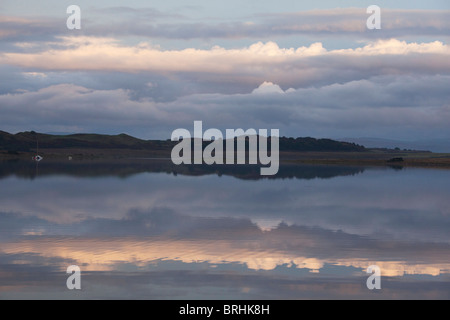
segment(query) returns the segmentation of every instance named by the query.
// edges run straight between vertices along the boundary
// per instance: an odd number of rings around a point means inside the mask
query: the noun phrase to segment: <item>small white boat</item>
[[[39,162],[43,160],[43,157],[38,154],[39,152],[39,146],[38,139],[36,139],[36,156],[33,156],[32,159],[34,161]]]
[[[42,161],[43,159],[43,157],[39,155],[35,155],[37,156],[32,157],[32,160],[38,162]]]

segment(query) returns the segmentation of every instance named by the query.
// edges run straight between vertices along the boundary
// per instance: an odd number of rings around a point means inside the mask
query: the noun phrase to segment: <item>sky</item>
[[[185,128],[193,132],[193,121],[202,120],[204,128],[233,129],[279,129],[281,136],[310,136],[318,138],[367,137],[403,140],[431,140],[450,141],[450,46],[450,6],[448,1],[322,1],[318,2],[290,0],[268,1],[212,1],[198,0],[189,2],[177,0],[153,1],[133,0],[63,1],[59,0],[33,1],[4,0],[0,4],[0,130],[14,133],[31,130],[52,133],[70,133],[81,132],[114,134],[125,133],[145,139],[169,139],[176,128]],[[81,8],[81,30],[67,29],[67,7],[74,4]],[[373,3],[381,8],[381,29],[368,30],[365,22],[372,15],[365,10]]]

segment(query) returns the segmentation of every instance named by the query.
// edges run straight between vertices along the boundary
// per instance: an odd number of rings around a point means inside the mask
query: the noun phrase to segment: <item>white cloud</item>
[[[335,53],[339,53],[359,55],[397,55],[420,54],[439,54],[450,55],[450,47],[440,41],[436,41],[428,43],[408,43],[405,41],[401,41],[397,39],[389,39],[387,40],[378,40],[367,45],[366,46],[354,49],[350,49],[336,50]]]
[[[271,82],[264,82],[256,89],[251,93],[256,94],[267,94],[280,93],[284,93],[286,92],[282,90],[279,85],[274,84]]]
[[[384,56],[397,55],[405,59],[414,54],[429,54],[444,55],[441,66],[447,70],[450,66],[449,60],[450,47],[438,41],[427,43],[409,43],[395,39],[374,41],[365,46],[354,49],[326,50],[321,43],[313,43],[310,47],[288,48],[280,48],[275,42],[259,43],[239,49],[227,49],[215,46],[208,50],[189,48],[182,50],[163,50],[146,45],[130,46],[120,45],[117,39],[108,38],[76,37],[62,37],[58,47],[41,52],[23,53],[4,52],[0,57],[0,62],[6,64],[29,68],[52,70],[92,70],[133,72],[148,71],[171,72],[202,72],[225,73],[236,72],[240,70],[254,74],[260,71],[282,68],[289,73],[289,66],[298,69],[298,65],[305,61],[314,61],[314,57],[331,57],[344,59],[348,57],[347,64],[356,56]]]
[[[40,72],[24,72],[22,73],[25,77],[38,78],[45,78],[48,76],[44,73]]]
[[[201,49],[189,48],[181,50],[166,50],[147,44],[132,46],[121,44],[117,39],[109,38],[75,37],[60,38],[60,43],[48,43],[42,52],[6,52],[0,55],[0,64],[18,68],[24,68],[24,72],[49,73],[83,72],[92,74],[117,72],[136,76],[151,75],[153,79],[144,79],[145,83],[152,82],[162,77],[173,83],[174,87],[183,88],[184,93],[247,93],[265,81],[274,83],[284,89],[329,85],[335,83],[343,83],[386,75],[415,75],[419,76],[450,73],[450,46],[438,41],[426,43],[410,43],[395,39],[375,41],[356,48],[328,50],[319,42],[297,48],[280,48],[275,42],[259,43],[236,49],[231,49],[215,46],[210,49]],[[159,86],[158,91],[163,93],[164,88]]]

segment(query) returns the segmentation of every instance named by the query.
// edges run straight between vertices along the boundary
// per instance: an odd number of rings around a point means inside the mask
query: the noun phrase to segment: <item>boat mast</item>
[[[36,135],[36,155],[33,159],[38,162],[42,160],[43,159],[39,154],[39,148],[38,135],[39,134],[35,133]]]

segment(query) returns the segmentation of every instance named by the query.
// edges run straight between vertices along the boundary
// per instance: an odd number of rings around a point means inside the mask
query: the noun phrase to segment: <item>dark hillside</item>
[[[23,132],[15,134],[10,134],[6,132],[0,131],[0,150],[11,153],[18,152],[35,152],[38,143],[40,149],[116,149],[139,150],[169,150],[177,143],[167,140],[142,140],[125,134],[113,135],[89,134],[57,135],[44,134],[33,132]],[[279,141],[280,151],[293,152],[299,151],[300,152],[310,151],[321,152],[357,152],[366,150],[364,147],[353,143],[341,142],[329,139],[299,138],[291,138],[281,137]],[[209,142],[204,142],[205,146]]]

